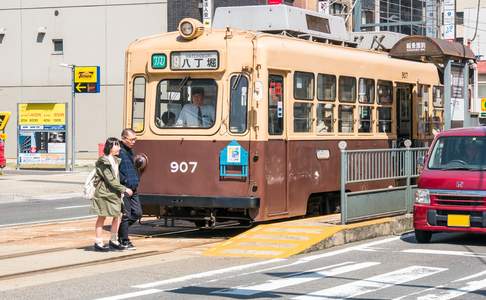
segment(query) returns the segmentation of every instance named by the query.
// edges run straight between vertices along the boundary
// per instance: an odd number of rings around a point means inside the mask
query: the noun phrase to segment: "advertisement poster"
[[[23,103],[18,106],[18,157],[17,162],[19,168],[32,169],[65,169],[67,148],[66,139],[66,104],[62,103]]]

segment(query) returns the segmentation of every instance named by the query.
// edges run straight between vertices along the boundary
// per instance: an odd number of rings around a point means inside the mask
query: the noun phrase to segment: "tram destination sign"
[[[171,70],[217,70],[219,67],[219,55],[217,51],[189,51],[185,52],[171,52]]]

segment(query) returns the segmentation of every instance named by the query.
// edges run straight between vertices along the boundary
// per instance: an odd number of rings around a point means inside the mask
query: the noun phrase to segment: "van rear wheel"
[[[415,237],[417,242],[420,243],[428,243],[431,241],[432,233],[433,232],[420,230],[415,230]]]

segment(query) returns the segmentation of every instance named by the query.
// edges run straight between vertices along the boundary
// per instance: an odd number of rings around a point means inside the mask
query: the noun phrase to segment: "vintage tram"
[[[415,143],[432,139],[434,130],[442,128],[442,88],[437,68],[432,64],[392,58],[386,53],[276,34],[231,28],[205,28],[195,19],[183,19],[177,31],[139,39],[131,44],[126,51],[126,76],[125,125],[137,131],[138,141],[135,149],[144,168],[138,191],[145,215],[192,220],[199,226],[210,226],[222,220],[236,220],[245,223],[321,213],[331,213],[339,210],[339,141],[346,140],[349,149],[364,148],[385,148],[397,146],[403,138],[413,139]]]

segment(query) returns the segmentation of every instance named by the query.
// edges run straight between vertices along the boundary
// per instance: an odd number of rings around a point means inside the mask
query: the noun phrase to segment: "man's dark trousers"
[[[119,229],[119,237],[120,241],[124,242],[129,240],[128,233],[128,228],[133,224],[139,219],[141,218],[142,214],[142,210],[139,199],[138,194],[134,194],[131,196],[124,195],[123,200],[123,213],[120,224]]]

